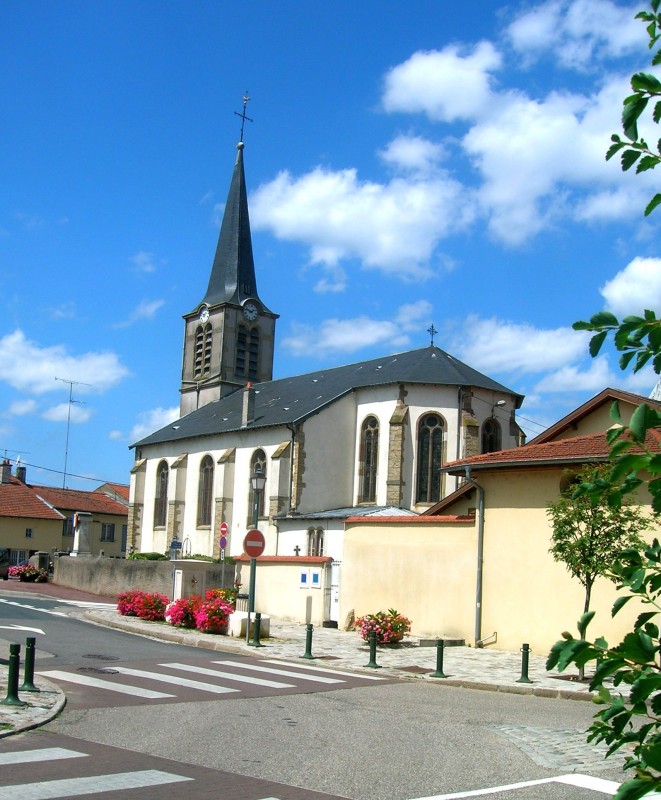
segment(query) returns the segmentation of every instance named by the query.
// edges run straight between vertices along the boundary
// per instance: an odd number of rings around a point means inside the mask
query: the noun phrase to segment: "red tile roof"
[[[110,496],[117,495],[123,498],[128,504],[130,492],[130,485],[105,482],[94,491],[98,493],[104,493]]]
[[[61,520],[65,517],[50,505],[35,492],[33,488],[26,485],[12,477],[10,483],[0,483],[0,516],[4,517]]]
[[[33,485],[31,488],[41,497],[54,507],[68,511],[83,511],[92,513],[129,516],[126,506],[102,493]]]
[[[525,466],[553,466],[565,464],[605,461],[609,457],[610,448],[607,442],[605,432],[600,432],[594,434],[550,441],[536,444],[532,442],[521,447],[479,455],[449,463],[444,469],[451,474],[465,475],[465,467],[469,466],[471,470],[491,468],[515,468]],[[648,432],[646,444],[649,449],[657,451],[661,448],[661,429],[654,429]]]

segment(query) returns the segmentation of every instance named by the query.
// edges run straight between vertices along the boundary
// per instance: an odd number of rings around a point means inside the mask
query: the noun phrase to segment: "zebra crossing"
[[[294,664],[276,659],[249,660],[211,659],[203,661],[181,662],[165,662],[152,665],[107,664],[102,667],[53,669],[39,670],[37,674],[61,684],[68,695],[70,686],[83,693],[82,704],[85,705],[85,690],[94,695],[99,703],[99,695],[115,696],[120,695],[135,701],[189,701],[211,696],[215,699],[247,694],[251,697],[279,692],[316,691],[338,688],[346,688],[387,680],[381,676],[332,670],[309,664]]]
[[[240,796],[249,800],[301,800],[305,797],[334,799],[335,795],[325,795],[249,777],[186,764],[58,735],[50,735],[48,743],[54,746],[43,746],[43,735],[29,734],[0,741],[0,800],[56,800],[60,798],[76,798],[101,793],[109,800],[151,800],[159,796],[188,800],[192,789],[198,800],[216,800]]]

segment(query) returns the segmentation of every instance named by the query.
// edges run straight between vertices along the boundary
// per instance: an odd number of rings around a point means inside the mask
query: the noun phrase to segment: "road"
[[[37,670],[75,672],[88,655],[119,657],[111,666],[190,679],[241,690],[218,694],[119,671],[100,675],[101,679],[153,687],[174,697],[153,700],[131,696],[128,703],[111,689],[84,690],[60,717],[38,732],[0,740],[0,758],[27,758],[15,755],[26,750],[58,748],[84,754],[37,764],[27,761],[1,773],[0,800],[11,795],[12,800],[79,796],[83,783],[62,789],[68,794],[27,793],[26,783],[101,776],[107,800],[197,797],[218,800],[241,798],[248,800],[315,798],[315,792],[358,800],[414,800],[433,797],[480,797],[486,789],[501,800],[592,800],[612,794],[613,782],[621,779],[618,761],[605,766],[599,752],[585,744],[584,733],[594,709],[590,703],[460,689],[414,680],[379,681],[343,676],[339,685],[279,676],[290,687],[253,687],[198,672],[200,668],[277,680],[274,671],[305,673],[299,666],[271,664],[269,660],[204,652],[102,629],[77,620],[44,613],[62,608],[60,604],[30,598],[30,605],[44,604],[43,610],[12,607],[12,623],[44,629],[44,642],[54,654],[38,663]],[[122,788],[113,781],[130,780],[125,773],[153,773],[164,781],[159,787]],[[306,672],[317,679],[334,673],[314,666]],[[196,675],[170,665],[187,664],[198,670]],[[7,783],[13,784],[10,794],[1,794]]]

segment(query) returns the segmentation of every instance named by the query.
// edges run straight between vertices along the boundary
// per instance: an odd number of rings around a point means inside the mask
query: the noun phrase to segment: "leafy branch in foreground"
[[[608,747],[607,756],[621,750],[625,757],[624,770],[634,770],[635,777],[624,782],[615,794],[615,800],[636,800],[661,787],[661,671],[659,665],[661,646],[659,628],[654,620],[661,609],[661,546],[657,539],[642,552],[634,549],[625,550],[612,569],[611,578],[628,593],[616,599],[612,612],[613,617],[632,599],[636,598],[649,609],[638,615],[631,632],[627,633],[621,643],[612,648],[602,637],[591,643],[583,637],[595,612],[585,613],[578,622],[579,638],[575,638],[569,633],[563,633],[563,639],[555,643],[547,659],[547,669],[565,670],[571,663],[582,668],[593,661],[597,666],[590,683],[590,690],[597,692],[593,702],[606,706],[595,715],[595,720],[588,730],[588,742],[604,742]]]
[[[661,81],[655,76],[648,73],[640,72],[633,75],[631,79],[632,94],[626,97],[623,102],[622,121],[624,139],[616,133],[611,136],[611,144],[606,155],[607,161],[620,152],[621,166],[624,172],[636,164],[636,173],[641,173],[655,168],[661,161],[661,138],[653,149],[639,134],[638,122],[649,103],[653,100],[652,115],[653,122],[658,124],[661,119],[661,98]],[[656,47],[661,37],[661,15],[659,11],[660,0],[650,0],[651,11],[641,11],[635,17],[645,22],[649,40],[648,44],[650,51]],[[649,215],[661,202],[661,193],[656,193],[645,209],[645,216]],[[658,66],[661,62],[661,48],[653,54],[651,65]]]

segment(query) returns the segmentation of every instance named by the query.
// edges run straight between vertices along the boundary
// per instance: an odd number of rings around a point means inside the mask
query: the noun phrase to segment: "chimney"
[[[1,465],[1,484],[7,484],[11,483],[11,464],[9,460],[5,458]]]
[[[247,427],[250,423],[254,421],[255,391],[251,382],[247,382],[243,395],[242,420],[242,427]]]
[[[16,466],[16,476],[18,480],[25,484],[26,482],[26,466]]]

